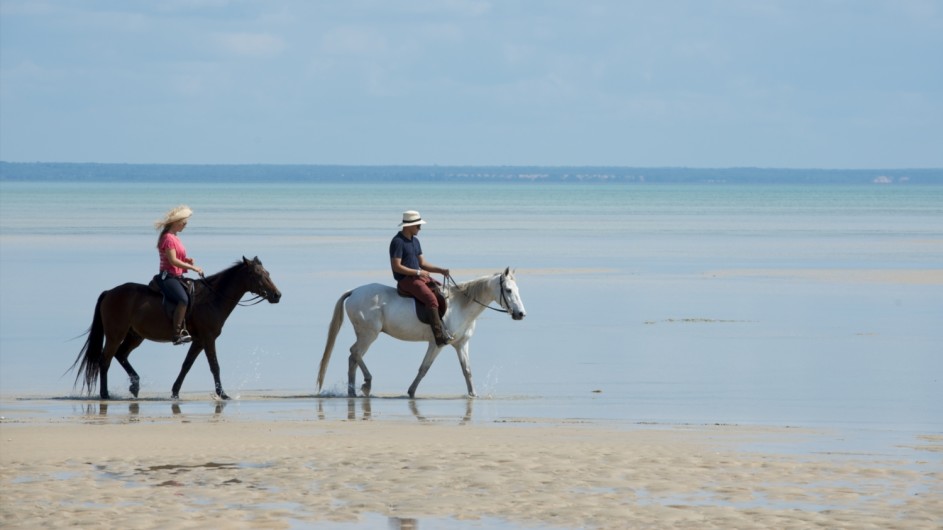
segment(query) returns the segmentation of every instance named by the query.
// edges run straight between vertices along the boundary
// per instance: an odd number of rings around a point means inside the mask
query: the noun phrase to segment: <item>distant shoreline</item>
[[[866,185],[943,185],[943,168],[863,169],[813,169],[640,167],[598,166],[473,166],[399,165],[377,166],[342,165],[212,164],[156,164],[0,162],[0,182],[145,182],[157,180],[172,182],[197,180],[207,182],[334,182],[338,183],[413,182],[497,183],[502,182],[533,183],[718,184],[833,184]]]

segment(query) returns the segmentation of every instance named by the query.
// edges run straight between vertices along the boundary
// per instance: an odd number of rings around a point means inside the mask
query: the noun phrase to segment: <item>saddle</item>
[[[426,325],[430,324],[427,314],[427,309],[426,305],[412,295],[401,290],[397,286],[396,291],[399,296],[406,298],[412,298],[415,302],[415,309],[417,318]],[[433,281],[430,286],[438,302],[438,312],[440,318],[444,317],[447,309],[447,300],[438,282]]]
[[[147,285],[150,290],[162,296],[162,307],[168,318],[172,319],[176,305],[168,301],[164,295],[160,287],[159,280],[160,274],[156,274]],[[181,283],[188,295],[188,300],[187,309],[185,315],[189,316],[192,307],[195,289],[195,283],[188,278],[180,278]]]

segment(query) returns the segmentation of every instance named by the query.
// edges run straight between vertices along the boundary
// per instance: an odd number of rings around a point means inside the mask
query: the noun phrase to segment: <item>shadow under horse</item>
[[[146,339],[157,342],[171,342],[173,337],[173,324],[162,307],[162,296],[145,285],[136,283],[126,283],[101,293],[97,302],[87,341],[70,369],[78,368],[75,385],[83,378],[83,391],[91,393],[96,381],[100,380],[100,398],[109,399],[107,375],[112,359],[116,359],[126,371],[131,381],[130,392],[137,398],[140,387],[140,378],[128,361],[129,354]],[[204,350],[215,382],[215,392],[221,399],[229,399],[221,385],[216,343],[225,322],[237,305],[253,305],[241,302],[242,297],[249,291],[258,298],[255,303],[265,300],[273,304],[279,302],[281,294],[258,258],[248,259],[244,257],[229,268],[197,281],[186,320],[186,324],[192,340],[180,372],[172,388],[172,398],[178,398],[183,381],[198,355]]]

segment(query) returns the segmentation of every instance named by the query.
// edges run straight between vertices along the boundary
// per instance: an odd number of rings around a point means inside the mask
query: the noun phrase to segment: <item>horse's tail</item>
[[[323,355],[321,360],[317,383],[318,393],[321,390],[326,372],[335,343],[337,335],[344,321],[344,301],[351,296],[352,290],[343,294],[338,300],[335,305],[333,317],[329,326],[328,335]]]
[[[104,329],[100,311],[102,302],[108,291],[103,291],[99,297],[96,304],[92,324],[88,331],[88,338],[69,371],[75,369],[77,365],[79,368],[74,385],[78,385],[80,378],[84,377],[82,388],[83,392],[91,392],[99,376],[100,368],[100,361],[102,357],[104,337]]]

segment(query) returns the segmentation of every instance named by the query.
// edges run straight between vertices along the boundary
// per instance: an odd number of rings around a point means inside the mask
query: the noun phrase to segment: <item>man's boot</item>
[[[174,331],[173,344],[177,345],[191,342],[191,338],[185,327],[184,320],[187,308],[185,304],[178,304],[174,311],[173,320]]]
[[[454,339],[449,333],[445,327],[439,315],[438,308],[427,308],[427,313],[434,336],[436,344],[439,346],[444,346],[450,344]]]

